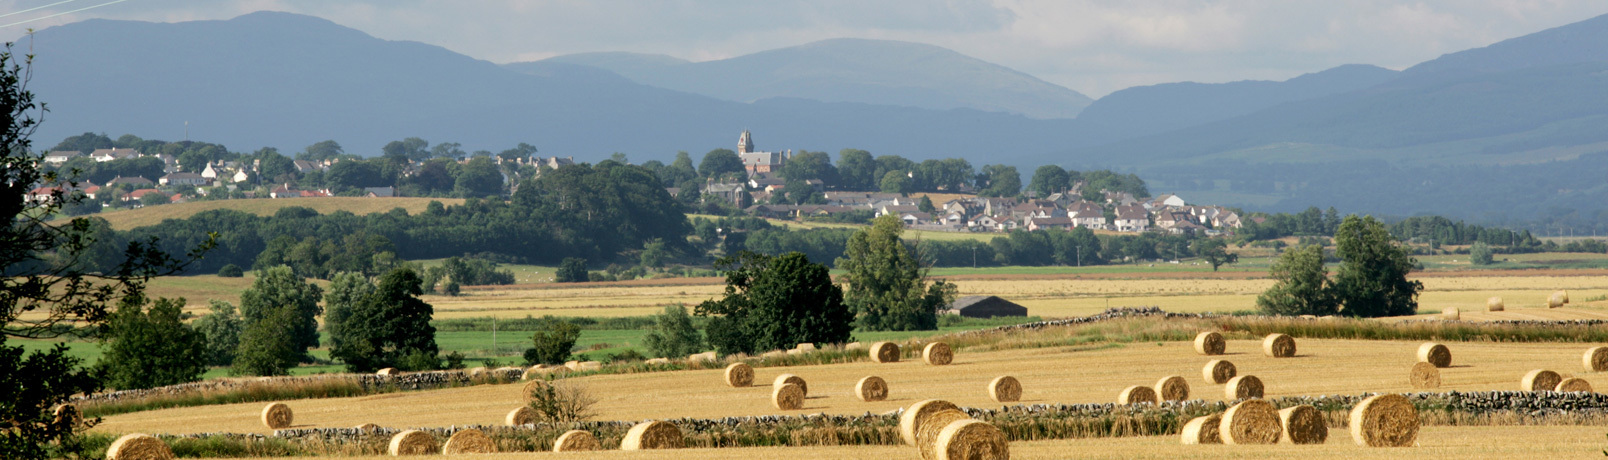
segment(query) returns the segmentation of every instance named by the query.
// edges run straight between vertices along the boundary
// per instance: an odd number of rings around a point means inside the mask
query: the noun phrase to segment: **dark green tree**
[[[417,297],[422,294],[420,277],[411,268],[398,268],[384,275],[374,290],[352,309],[349,316],[341,323],[339,331],[344,337],[336,342],[339,347],[331,349],[330,357],[344,361],[349,370],[355,372],[368,372],[387,367],[401,367],[407,357],[415,352],[434,356],[439,352],[435,339],[435,329],[430,323],[434,307]]]
[[[1408,275],[1418,264],[1405,247],[1397,243],[1382,223],[1370,216],[1360,218],[1353,215],[1345,218],[1337,229],[1335,237],[1336,252],[1342,261],[1334,282],[1336,296],[1343,306],[1342,313],[1348,316],[1365,317],[1400,316],[1416,314],[1417,309],[1417,296],[1423,289],[1422,282],[1406,279]]]
[[[206,345],[207,364],[214,366],[231,366],[237,353],[243,328],[243,324],[234,305],[224,301],[213,300],[210,304],[208,313],[195,321],[194,328],[203,335]]]
[[[183,323],[182,310],[185,300],[163,298],[151,303],[141,296],[123,297],[116,312],[110,318],[103,334],[104,353],[97,366],[105,372],[107,386],[121,390],[143,389],[196,381],[205,372],[208,360],[204,335]]]
[[[459,197],[474,198],[501,196],[503,191],[503,177],[494,161],[486,157],[478,157],[469,161],[458,174],[455,181],[454,191]]]
[[[1337,314],[1340,302],[1334,296],[1333,287],[1324,264],[1323,246],[1311,245],[1285,251],[1270,269],[1270,275],[1277,283],[1257,297],[1258,308],[1265,313],[1273,315],[1313,315],[1324,316]]]
[[[698,167],[699,174],[706,178],[717,178],[732,174],[740,174],[746,171],[741,159],[735,152],[728,149],[714,149],[704,155]]]
[[[1065,169],[1055,165],[1044,165],[1035,170],[1027,189],[1036,193],[1038,197],[1042,198],[1054,193],[1065,191],[1071,187],[1070,177]]]
[[[838,172],[831,162],[830,156],[825,152],[819,152],[799,151],[786,161],[781,169],[780,174],[784,179],[802,181],[813,179],[818,180],[829,186],[836,185],[838,181]]]
[[[684,151],[678,151],[672,163],[661,172],[660,176],[666,187],[673,187],[688,181],[698,179],[698,173],[688,153]]]
[[[923,195],[918,203],[918,208],[921,212],[930,213],[934,213],[937,209],[929,196]]]
[[[569,322],[550,317],[543,317],[532,337],[533,347],[526,350],[524,356],[527,364],[561,364],[569,360],[575,342],[579,339],[581,331],[579,327]]]
[[[289,306],[269,307],[259,313],[259,319],[247,322],[240,339],[240,347],[237,351],[231,372],[236,375],[276,376],[288,374],[288,370],[305,357],[306,349],[297,339],[297,323],[301,318],[299,312]]]
[[[1020,176],[1015,166],[997,165],[986,165],[977,178],[978,196],[989,197],[1008,197],[1020,194],[1022,185],[1020,180]]]
[[[343,155],[344,151],[338,142],[331,140],[326,140],[308,146],[301,152],[297,153],[296,160],[318,161],[333,160]]]
[[[652,268],[658,268],[663,267],[669,256],[665,243],[661,240],[656,239],[646,243],[639,258],[639,262],[642,266]]]
[[[701,332],[695,328],[686,308],[679,304],[665,307],[663,313],[654,316],[655,327],[643,338],[643,343],[653,356],[668,358],[679,358],[703,351],[705,343]]]
[[[216,275],[223,278],[240,278],[244,276],[244,271],[238,266],[234,264],[225,264],[224,266],[220,267]]]
[[[850,287],[844,296],[855,312],[860,326],[869,330],[933,330],[937,328],[936,311],[954,301],[956,287],[943,281],[927,282],[927,268],[923,267],[913,251],[901,242],[900,237],[904,229],[903,224],[897,217],[890,214],[877,218],[871,228],[858,231],[848,241],[843,252],[844,257],[837,260],[837,267],[846,271],[844,279]]]
[[[876,188],[881,177],[877,172],[877,164],[872,155],[865,150],[851,149],[842,149],[839,154],[837,165],[839,178],[838,186],[843,189],[868,191]]]
[[[834,283],[826,266],[812,262],[803,253],[791,252],[775,257],[744,251],[736,255],[718,260],[715,265],[726,273],[726,289],[722,299],[705,301],[696,307],[699,316],[712,316],[707,326],[708,340],[721,354],[748,353],[765,350],[792,348],[800,343],[841,343],[848,340],[853,328],[854,314],[844,302],[842,290]]]
[[[1483,242],[1475,242],[1470,248],[1470,262],[1475,265],[1489,265],[1494,263],[1493,251],[1491,247]]]
[[[915,189],[913,179],[909,177],[909,172],[904,170],[890,170],[883,175],[880,181],[880,192],[887,193],[907,194]]]
[[[555,282],[584,282],[588,281],[588,276],[586,264],[586,260],[579,258],[565,258],[555,272]]]
[[[1195,241],[1192,245],[1192,252],[1211,265],[1214,271],[1217,271],[1221,265],[1238,263],[1238,254],[1227,252],[1227,244],[1226,240],[1219,238],[1204,238]]]
[[[242,318],[248,330],[265,318],[270,310],[285,308],[296,314],[295,320],[288,324],[275,325],[272,330],[286,327],[299,350],[292,362],[283,367],[288,367],[298,362],[310,362],[311,358],[306,353],[306,349],[319,347],[319,336],[317,328],[317,318],[322,312],[319,302],[322,298],[322,290],[295,273],[290,267],[282,265],[259,271],[251,287],[242,293],[240,310]]]
[[[353,315],[374,292],[375,288],[368,278],[361,273],[349,272],[341,272],[332,277],[328,290],[324,295],[324,334],[330,349],[349,349],[354,345],[347,343],[354,338],[346,329]]]

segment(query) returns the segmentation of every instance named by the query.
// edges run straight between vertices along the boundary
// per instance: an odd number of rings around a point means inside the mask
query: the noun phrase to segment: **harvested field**
[[[323,215],[338,211],[346,211],[359,215],[388,212],[395,208],[403,208],[411,214],[420,214],[426,210],[430,201],[439,201],[448,206],[461,205],[466,200],[459,198],[429,198],[407,197],[377,198],[351,197],[324,197],[320,198],[302,198],[290,200],[256,199],[201,201],[105,212],[93,215],[107,220],[114,229],[123,230],[157,224],[166,219],[183,219],[205,211],[221,209],[230,209],[261,216],[273,216],[279,209],[294,206],[311,208]]]
[[[998,407],[985,390],[989,380],[1008,373],[1023,382],[1022,403],[1107,403],[1126,386],[1151,383],[1159,375],[1184,375],[1199,399],[1223,400],[1223,386],[1206,383],[1198,371],[1203,361],[1187,341],[960,353],[949,366],[931,366],[911,360],[882,364],[868,362],[755,369],[756,381],[767,382],[786,372],[809,380],[811,391],[803,406],[804,413],[862,414],[887,412],[927,398],[945,399],[964,407]],[[1402,373],[1416,360],[1417,341],[1362,341],[1303,339],[1301,353],[1295,358],[1267,358],[1259,351],[1260,340],[1229,340],[1229,357],[1241,371],[1278,384],[1268,387],[1266,397],[1415,391]],[[651,418],[712,417],[787,413],[772,407],[769,386],[731,388],[724,383],[723,368],[706,370],[589,376],[579,379],[597,399],[598,420],[639,420]],[[502,423],[511,405],[519,405],[522,383],[379,395],[375,397],[296,400],[296,424],[303,427],[347,427],[382,419],[395,428]],[[1442,369],[1440,391],[1518,390],[1518,376],[1539,367],[1575,372],[1580,366],[1581,345],[1449,342],[1459,353],[1453,367]],[[112,416],[95,430],[107,432],[194,433],[219,432],[268,433],[257,419],[262,403],[253,403],[160,410]],[[886,401],[863,402],[853,394],[855,382],[872,373],[886,379],[891,390]],[[1599,388],[1608,384],[1608,376],[1577,374]],[[677,404],[640,404],[644,395]]]

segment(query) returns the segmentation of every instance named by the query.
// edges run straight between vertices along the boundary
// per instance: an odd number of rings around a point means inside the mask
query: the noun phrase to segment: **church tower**
[[[752,141],[750,132],[748,130],[744,130],[741,134],[738,144],[738,153],[741,154],[750,153],[754,152],[754,146]]]

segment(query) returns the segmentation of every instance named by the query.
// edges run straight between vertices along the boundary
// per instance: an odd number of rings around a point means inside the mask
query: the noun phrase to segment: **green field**
[[[311,208],[322,214],[345,211],[360,215],[388,212],[395,208],[403,208],[411,214],[423,213],[430,201],[439,201],[446,205],[458,205],[464,203],[464,199],[452,198],[427,198],[405,197],[382,198],[344,197],[327,197],[322,198],[268,199],[245,199],[189,202],[106,212],[91,215],[107,220],[115,229],[122,230],[157,224],[166,219],[182,219],[204,211],[220,209],[231,209],[262,216],[270,216],[282,208],[296,206]]]

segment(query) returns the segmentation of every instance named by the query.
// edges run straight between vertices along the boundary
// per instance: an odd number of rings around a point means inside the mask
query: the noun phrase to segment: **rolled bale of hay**
[[[1237,371],[1235,367],[1231,362],[1224,360],[1211,360],[1202,369],[1204,379],[1209,382],[1215,384],[1224,384],[1237,375]]]
[[[1214,331],[1200,332],[1194,342],[1194,346],[1197,353],[1210,356],[1217,355],[1222,355],[1226,350],[1226,342],[1220,333]]]
[[[364,432],[371,432],[376,431],[382,428],[379,425],[371,423],[365,423],[352,428]]]
[[[375,375],[384,376],[390,376],[398,374],[397,369],[393,368],[384,368],[377,371]]]
[[[388,447],[388,453],[392,456],[417,455],[433,455],[439,451],[434,437],[427,433],[416,430],[405,430],[393,436]]]
[[[593,371],[600,370],[602,366],[602,363],[598,361],[587,361],[579,364],[579,370],[584,371]]]
[[[781,386],[785,384],[793,384],[798,386],[800,390],[804,392],[806,397],[808,392],[808,386],[804,379],[792,374],[783,374],[778,376],[777,376],[773,382],[773,389]]]
[[[1487,310],[1493,312],[1504,311],[1505,309],[1504,303],[1501,297],[1490,297],[1487,302]]]
[[[175,457],[168,445],[156,438],[145,434],[134,433],[125,435],[114,441],[107,450],[106,456],[107,460],[171,460]]]
[[[688,360],[693,362],[702,361],[716,361],[718,358],[717,352],[712,351],[690,355],[689,354]]]
[[[859,350],[865,348],[865,344],[861,342],[852,342],[844,346],[844,350]]]
[[[662,421],[646,421],[633,426],[622,440],[621,445],[621,450],[676,449],[683,448],[684,440],[682,433],[678,427],[670,423]]]
[[[643,362],[646,364],[651,364],[649,365],[658,364],[670,364],[671,361],[667,358],[652,358]]]
[[[1452,361],[1449,349],[1444,345],[1431,342],[1421,344],[1417,352],[1417,358],[1419,362],[1424,362],[1432,364],[1436,367],[1441,368],[1449,367]]]
[[[1235,376],[1228,381],[1225,387],[1225,397],[1231,400],[1237,400],[1258,398],[1262,398],[1264,394],[1264,385],[1260,379],[1252,375]]]
[[[1010,457],[1007,438],[1003,431],[989,423],[972,419],[951,422],[939,434],[934,443],[935,460],[1008,460]]]
[[[784,410],[798,410],[802,408],[805,397],[805,393],[803,389],[797,385],[792,383],[786,383],[774,387],[771,399],[773,404],[777,409]]]
[[[1133,404],[1156,404],[1158,401],[1156,391],[1150,387],[1139,385],[1134,385],[1126,388],[1119,393],[1117,400],[1118,404],[1132,405]]]
[[[1189,396],[1189,386],[1186,380],[1180,376],[1170,376],[1159,379],[1154,388],[1158,398],[1163,401],[1180,401],[1187,400]]]
[[[1557,384],[1555,391],[1560,392],[1584,392],[1588,393],[1593,392],[1593,388],[1589,382],[1580,378],[1566,378]]]
[[[1407,397],[1399,394],[1385,394],[1366,398],[1352,409],[1349,420],[1349,429],[1353,439],[1359,446],[1370,447],[1403,447],[1413,445],[1420,425],[1418,411]]]
[[[587,431],[581,430],[571,430],[564,433],[555,440],[553,447],[553,452],[590,451],[601,450],[601,444],[593,434]]]
[[[547,371],[539,366],[533,366],[523,371],[521,378],[523,380],[530,380],[534,378],[538,378],[546,373]]]
[[[1586,370],[1592,372],[1599,372],[1608,371],[1608,347],[1594,347],[1587,350],[1583,356],[1583,364]]]
[[[925,460],[932,460],[937,458],[937,448],[936,441],[943,429],[953,422],[970,419],[966,413],[957,409],[947,409],[930,414],[923,422],[916,431],[916,443],[919,449],[921,456]]]
[[[1564,306],[1565,303],[1560,296],[1556,293],[1555,293],[1548,297],[1546,304],[1547,303],[1548,308],[1558,308]]]
[[[1263,344],[1263,351],[1267,356],[1277,358],[1284,358],[1293,357],[1296,352],[1296,344],[1293,338],[1285,334],[1279,333],[1272,333],[1265,337]]]
[[[1417,362],[1411,368],[1409,377],[1411,385],[1416,389],[1430,389],[1439,388],[1441,381],[1439,371],[1437,367],[1432,364],[1425,362]]]
[[[868,376],[859,380],[855,386],[855,395],[862,401],[868,402],[881,401],[886,399],[889,391],[887,384],[884,379],[876,376]]]
[[[1278,414],[1282,428],[1282,439],[1294,444],[1322,444],[1326,442],[1328,431],[1327,418],[1324,413],[1309,405],[1301,405],[1279,410]]]
[[[580,362],[578,361],[566,361],[563,366],[567,369],[571,371],[578,371]],[[689,356],[689,360],[696,360],[692,358],[698,355]]]
[[[1523,391],[1553,391],[1563,379],[1558,373],[1548,370],[1540,369],[1536,369],[1528,372],[1521,380],[1521,387]]]
[[[521,406],[510,411],[505,418],[505,425],[518,426],[531,424],[535,422],[537,412],[529,406]]]
[[[785,355],[795,355],[800,354],[804,352],[804,350],[796,349],[789,349],[784,352]]]
[[[1011,376],[999,376],[989,382],[988,387],[988,393],[991,399],[997,402],[1014,402],[1019,401],[1022,391],[1022,387],[1018,379]]]
[[[926,345],[923,350],[923,360],[926,364],[933,365],[946,365],[951,363],[953,358],[953,353],[951,348],[948,344],[941,342],[934,342]]]
[[[1278,411],[1272,404],[1260,399],[1249,399],[1230,407],[1222,416],[1219,427],[1219,434],[1224,444],[1234,445],[1243,444],[1275,444],[1280,440],[1282,432]]]
[[[525,384],[522,389],[522,398],[527,404],[536,401],[538,391],[544,391],[549,385],[547,381],[538,379],[539,380],[532,380]]]
[[[293,413],[289,406],[282,403],[271,403],[262,410],[261,417],[262,422],[268,427],[272,429],[282,429],[290,427],[293,421]]]
[[[474,454],[497,453],[498,448],[490,437],[478,429],[463,429],[450,436],[443,446],[442,455]]]
[[[83,423],[82,413],[74,404],[62,404],[54,407],[52,413],[52,422],[56,424],[67,424],[74,427],[80,427]]]
[[[1210,444],[1221,444],[1222,442],[1219,432],[1222,414],[1212,414],[1205,416],[1197,417],[1186,423],[1181,432],[1182,444],[1187,445]]]
[[[1455,321],[1460,320],[1460,310],[1456,307],[1449,307],[1444,309],[1441,315],[1443,320],[1448,320]]]
[[[800,343],[796,345],[795,349],[806,352],[818,350],[817,349],[816,345],[813,343]]]
[[[489,372],[489,368],[482,366],[477,366],[466,371],[467,375],[472,377],[476,377],[480,376]]]
[[[1556,291],[1553,295],[1559,298],[1562,304],[1566,304],[1570,303],[1569,295],[1566,290]]]
[[[879,341],[871,344],[868,352],[872,361],[878,363],[891,363],[898,362],[900,358],[900,351],[898,345],[891,342]]]
[[[730,364],[725,368],[724,375],[725,383],[729,386],[736,388],[750,387],[753,384],[754,374],[752,367],[745,363],[739,362]]]
[[[959,408],[950,402],[941,400],[923,400],[912,405],[903,412],[900,417],[900,434],[906,445],[917,446],[916,433],[928,416],[941,411],[953,409],[958,410]]]

